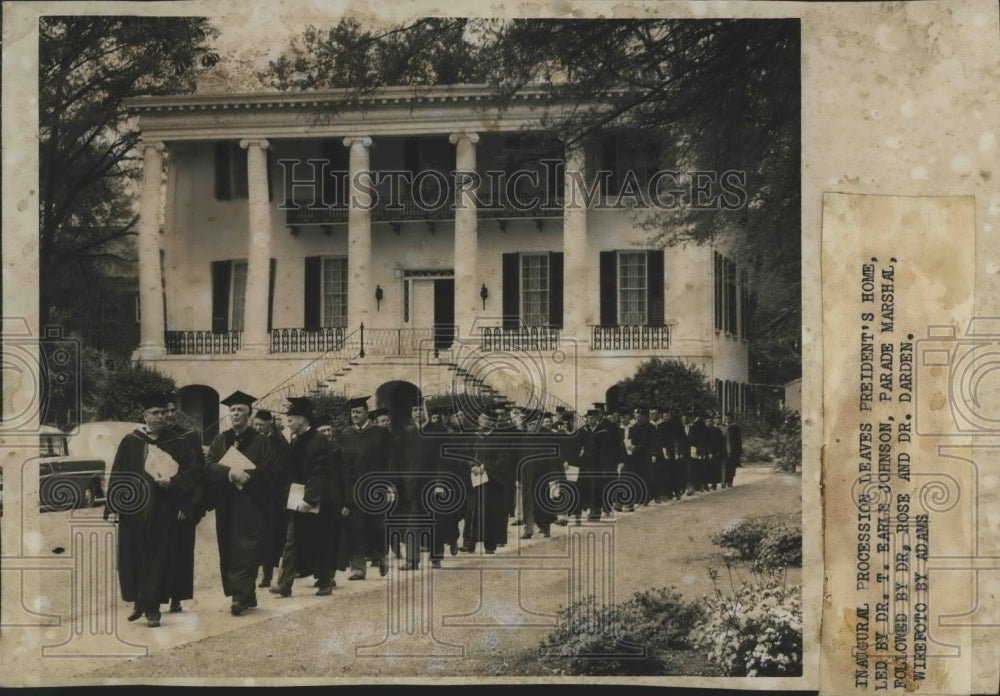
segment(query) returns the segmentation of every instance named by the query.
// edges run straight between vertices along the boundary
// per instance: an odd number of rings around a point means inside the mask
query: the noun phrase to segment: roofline
[[[456,84],[452,85],[408,85],[381,87],[367,93],[354,88],[292,92],[216,93],[130,97],[122,101],[124,106],[130,112],[224,110],[310,107],[338,103],[345,105],[389,105],[429,103],[486,102],[497,99],[495,91],[486,84]],[[520,89],[509,98],[513,101],[539,102],[552,95],[553,85],[535,84]],[[625,93],[623,89],[608,89],[606,95]]]

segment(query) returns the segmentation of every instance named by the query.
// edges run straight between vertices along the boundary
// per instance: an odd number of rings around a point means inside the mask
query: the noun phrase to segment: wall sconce
[[[377,305],[377,311],[380,311],[380,304],[384,296],[382,288],[377,284],[375,291],[375,297]]]
[[[482,300],[483,307],[484,311],[486,307],[486,301],[489,295],[487,287],[485,284],[482,284],[480,292],[480,296]]]

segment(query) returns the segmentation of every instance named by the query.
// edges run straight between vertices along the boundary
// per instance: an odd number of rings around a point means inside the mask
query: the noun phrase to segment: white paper
[[[147,445],[144,466],[146,472],[156,481],[167,481],[177,474],[179,467],[178,463],[168,454],[154,445]]]
[[[319,504],[312,506],[308,506],[308,509],[300,510],[300,506],[306,504],[304,500],[304,484],[296,483],[292,483],[290,487],[286,507],[288,509],[303,512],[314,513],[318,513],[320,508]]]
[[[471,471],[471,479],[473,487],[477,487],[485,483],[489,480],[488,476],[484,468],[479,468],[478,471],[481,473],[477,473],[477,468]]]
[[[576,482],[578,478],[580,469],[579,467],[570,465],[565,468],[565,473],[567,481]]]
[[[255,470],[256,467],[252,461],[248,458],[234,446],[231,446],[219,461],[220,465],[228,467],[233,472],[243,473],[249,471]],[[234,481],[237,489],[242,489],[243,484]]]

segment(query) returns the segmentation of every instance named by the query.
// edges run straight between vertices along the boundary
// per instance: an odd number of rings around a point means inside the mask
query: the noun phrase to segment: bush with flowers
[[[802,672],[802,602],[800,585],[786,586],[784,570],[755,570],[753,580],[744,582],[737,587],[730,576],[730,591],[725,594],[718,586],[718,571],[710,569],[714,593],[705,598],[707,620],[692,633],[695,645],[706,650],[709,658],[721,667],[727,676],[799,676]]]

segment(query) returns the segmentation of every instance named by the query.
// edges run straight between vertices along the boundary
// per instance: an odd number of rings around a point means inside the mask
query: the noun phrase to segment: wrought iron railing
[[[270,353],[323,352],[334,350],[338,350],[342,347],[346,334],[346,329],[342,327],[329,327],[318,329],[282,328],[271,330]]]
[[[370,210],[372,222],[436,221],[451,220],[455,217],[454,197],[450,191],[445,195],[425,203],[409,198],[395,201],[382,197],[373,202]],[[484,219],[558,218],[563,217],[563,207],[561,198],[546,199],[540,195],[530,195],[526,194],[513,201],[505,197],[482,201],[477,210],[477,217]],[[309,202],[297,201],[290,204],[298,206],[286,208],[286,225],[290,227],[309,225],[322,225],[343,224],[347,222],[349,209],[346,203],[320,207],[309,207]]]
[[[637,325],[626,325],[622,326],[592,326],[590,350],[663,350],[670,348],[670,327],[666,325],[659,326]]]
[[[481,350],[486,351],[514,351],[537,350],[545,351],[559,349],[560,329],[556,327],[520,327],[516,328],[494,327],[483,327],[481,331]]]
[[[437,325],[433,327],[414,329],[380,328],[363,328],[363,349],[365,355],[404,356],[415,355],[422,352],[432,352],[447,348],[452,344],[455,334],[454,325]]]
[[[209,331],[193,331],[176,330],[165,332],[165,342],[167,353],[177,355],[200,355],[233,354],[239,350],[242,332],[238,331],[215,332]]]

